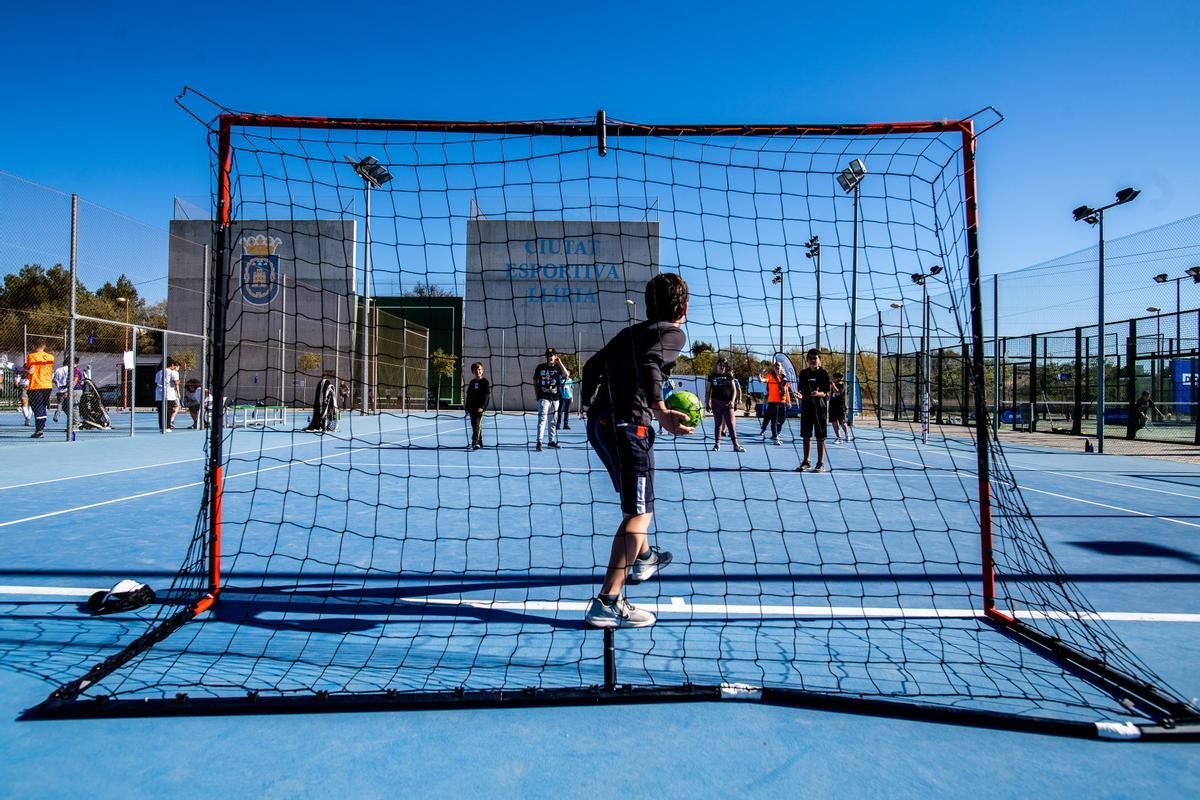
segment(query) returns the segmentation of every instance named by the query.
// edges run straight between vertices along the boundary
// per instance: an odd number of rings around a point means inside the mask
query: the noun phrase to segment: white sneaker
[[[627,583],[636,585],[651,578],[664,567],[672,562],[672,554],[657,547],[650,547],[651,558],[647,559],[636,558],[627,578]]]
[[[637,608],[629,603],[625,597],[621,596],[611,605],[607,605],[597,597],[592,599],[585,613],[585,625],[594,628],[638,628],[651,626],[655,624],[656,618],[654,614],[648,611]]]
[[[781,446],[782,442],[780,437],[774,437],[773,442],[773,444],[777,446]]]
[[[718,442],[713,446],[713,451],[719,451],[721,450],[721,446],[719,442]]]
[[[746,449],[742,446],[738,444],[734,446],[735,453],[736,452],[741,453],[745,453]]]

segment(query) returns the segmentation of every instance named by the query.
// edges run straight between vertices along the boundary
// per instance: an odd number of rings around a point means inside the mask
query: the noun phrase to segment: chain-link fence
[[[11,443],[38,438],[72,439],[160,430],[164,418],[182,428],[193,398],[186,387],[198,387],[204,382],[207,354],[203,325],[193,330],[170,330],[167,297],[170,286],[169,253],[179,248],[197,251],[195,258],[205,259],[203,248],[191,242],[172,242],[168,232],[78,197],[0,171],[0,265],[5,273],[0,293],[0,441]],[[156,387],[167,362],[178,363],[178,381],[167,381],[166,393]],[[175,403],[175,415],[162,413],[171,401]],[[194,425],[201,426],[204,419],[197,413]]]

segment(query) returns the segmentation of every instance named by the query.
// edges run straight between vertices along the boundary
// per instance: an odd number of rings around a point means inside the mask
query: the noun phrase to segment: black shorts
[[[621,511],[627,515],[653,513],[654,503],[653,481],[654,473],[653,445],[655,436],[652,426],[614,422],[611,417],[589,416],[587,426],[588,440],[607,470],[614,486],[620,497]]]
[[[828,413],[824,404],[814,404],[803,407],[801,414],[801,438],[806,439],[815,438],[823,441],[826,437],[828,422]]]
[[[830,421],[844,423],[846,418],[846,406],[844,400],[836,400],[830,402],[829,415]]]

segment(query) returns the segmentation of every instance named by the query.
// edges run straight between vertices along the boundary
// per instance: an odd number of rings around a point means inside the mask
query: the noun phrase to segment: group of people
[[[694,432],[686,413],[667,407],[671,373],[686,339],[680,326],[685,322],[690,298],[686,283],[675,273],[663,273],[650,280],[645,289],[646,321],[632,324],[611,338],[584,366],[577,396],[570,371],[552,347],[531,374],[538,408],[536,450],[559,447],[558,432],[569,428],[572,400],[579,399],[579,416],[586,418],[587,442],[607,471],[620,501],[622,517],[614,536],[602,586],[585,610],[585,624],[597,628],[645,627],[656,623],[655,613],[633,606],[623,595],[624,586],[651,579],[672,562],[672,553],[649,544],[649,530],[654,511],[654,456],[655,428],[682,437]],[[847,436],[845,392],[839,372],[831,376],[821,365],[820,352],[811,349],[793,387],[780,361],[762,378],[768,389],[764,425],[770,424],[776,445],[794,392],[799,400],[804,456],[799,471],[824,471],[826,429],[832,420],[838,441]],[[726,358],[719,358],[707,380],[704,404],[715,420],[716,451],[726,430],[736,452],[746,452],[737,437],[734,413],[743,394]],[[463,400],[471,428],[470,450],[483,448],[482,421],[490,402],[492,389],[481,362],[474,362]],[[817,465],[810,465],[810,446],[813,438],[817,441]]]
[[[26,426],[34,426],[33,439],[43,438],[52,403],[53,421],[57,423],[61,415],[70,420],[73,411],[77,430],[81,425],[80,411],[85,379],[89,378],[88,370],[81,368],[78,356],[71,365],[65,355],[58,367],[54,367],[55,359],[44,340],[37,340],[23,364],[15,370],[15,382],[18,392],[18,405]],[[191,416],[193,427],[200,427],[206,404],[211,404],[209,393],[198,380],[191,379],[180,389],[180,365],[176,359],[169,359],[165,370],[159,370],[155,376],[155,402],[163,411],[159,416],[159,430],[166,433],[175,428],[174,421],[182,404]]]

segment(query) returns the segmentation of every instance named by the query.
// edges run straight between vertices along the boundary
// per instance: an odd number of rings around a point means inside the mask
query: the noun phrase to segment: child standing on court
[[[561,397],[561,389],[563,381],[571,376],[569,372],[553,348],[546,348],[546,360],[535,368],[533,379],[538,410],[536,451],[541,451],[543,438],[549,428],[548,447],[559,448],[557,431],[558,427],[558,407]]]
[[[713,414],[715,429],[715,440],[714,451],[719,451],[722,429],[728,428],[729,436],[735,452],[746,452],[738,441],[734,417],[739,391],[738,383],[730,371],[726,359],[722,357],[715,362],[714,371],[708,378],[705,399],[705,410]]]
[[[822,367],[819,351],[811,348],[806,354],[806,367],[797,375],[801,399],[801,433],[803,440],[803,459],[798,471],[807,471],[810,467],[809,457],[811,442],[814,435],[817,441],[817,463],[813,471],[822,473],[825,469],[824,458],[828,411],[827,401],[831,388],[831,380],[828,372]]]
[[[653,419],[673,435],[689,435],[694,429],[686,425],[687,415],[667,408],[663,399],[663,379],[668,377],[686,340],[680,326],[686,318],[689,295],[686,283],[675,273],[661,273],[648,282],[644,293],[648,320],[630,325],[611,339],[584,367],[580,403],[587,411],[587,439],[604,465],[619,496],[623,517],[615,532],[603,586],[585,611],[585,623],[594,628],[647,627],[657,622],[654,613],[632,606],[621,593],[626,582],[636,584],[651,578],[671,561],[671,554],[648,544],[648,532],[654,509]]]
[[[829,400],[829,418],[835,434],[834,444],[841,444],[843,440],[849,442],[850,436],[846,421],[846,399],[842,373],[836,371],[832,376],[831,392]]]
[[[464,404],[471,423],[472,435],[472,441],[469,449],[477,450],[483,448],[482,425],[482,419],[489,402],[491,389],[490,383],[484,376],[484,368],[481,362],[475,362],[471,366],[473,378],[467,385]]]

